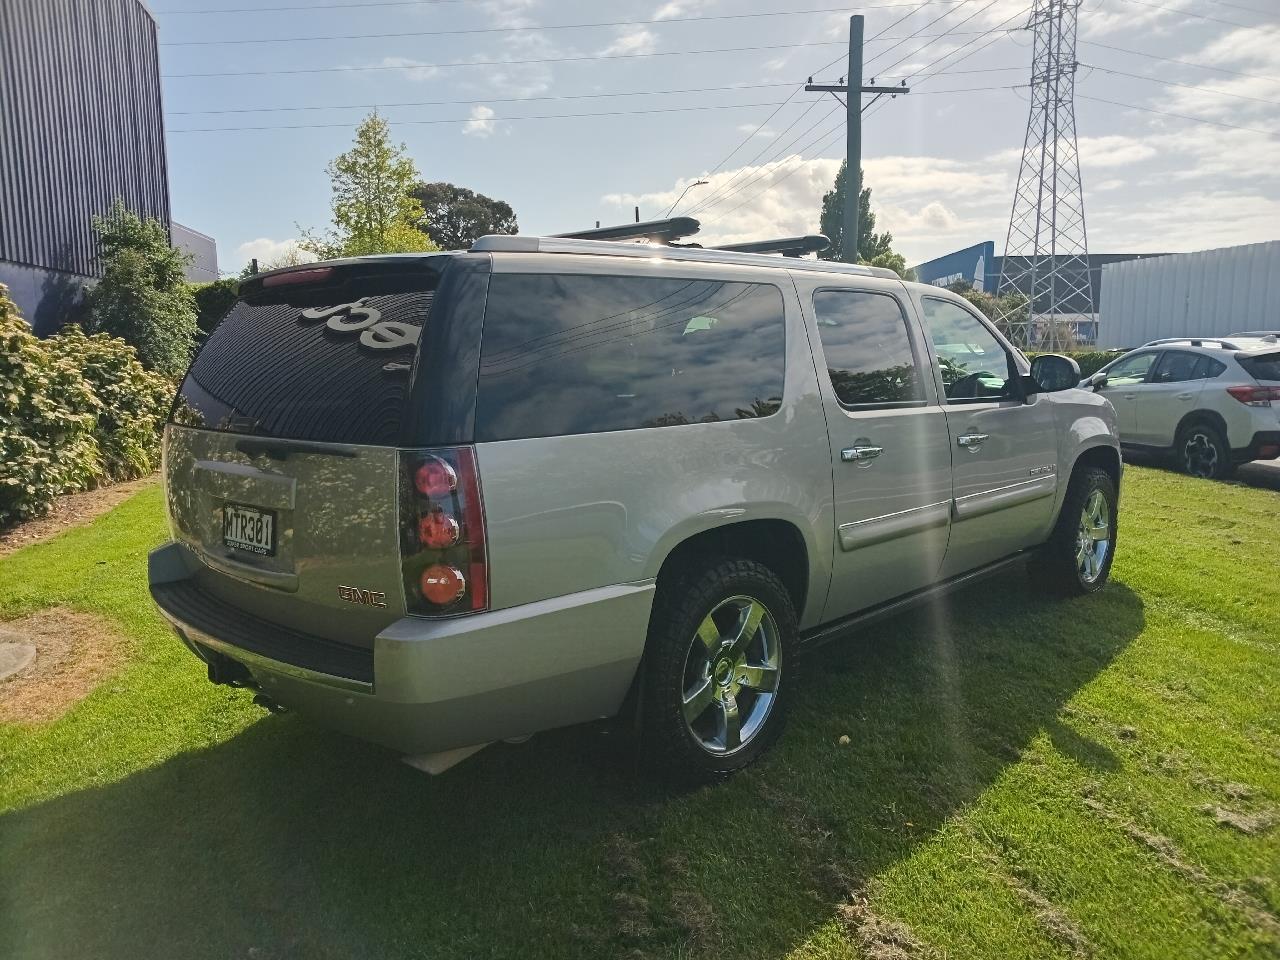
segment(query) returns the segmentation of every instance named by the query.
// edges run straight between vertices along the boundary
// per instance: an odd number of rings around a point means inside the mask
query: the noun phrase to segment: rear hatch
[[[182,384],[165,437],[165,474],[172,534],[200,559],[196,585],[205,592],[254,616],[301,632],[359,646],[372,646],[375,633],[405,612],[397,508],[399,492],[397,459],[419,340],[447,255],[339,262],[299,268],[245,281],[240,299],[205,342]]]

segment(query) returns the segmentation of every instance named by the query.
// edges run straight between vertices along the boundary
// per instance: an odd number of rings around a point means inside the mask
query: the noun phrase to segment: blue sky
[[[866,111],[864,165],[880,224],[912,263],[990,238],[1002,249],[1027,112],[1027,84],[1031,37],[1018,29],[1030,0],[878,0],[856,8],[825,0],[659,0],[595,3],[572,0],[255,0],[152,0],[160,37],[174,219],[217,238],[221,268],[236,272],[251,254],[270,260],[306,226],[324,226],[328,217],[326,162],[349,146],[354,125],[376,104],[428,180],[447,180],[511,202],[526,234],[630,220],[635,203],[645,218],[662,215],[687,183],[710,174],[710,185],[691,189],[680,209],[703,219],[706,237],[726,241],[816,231],[819,205],[845,149],[836,103],[797,89],[810,74],[834,81],[844,70],[842,59],[850,12],[866,14],[868,78],[888,83],[910,78],[914,92]],[[1280,0],[1085,0],[1081,13],[1077,113],[1091,250],[1099,252],[1177,251],[1277,238],[1280,222]],[[621,21],[629,25],[545,28]]]

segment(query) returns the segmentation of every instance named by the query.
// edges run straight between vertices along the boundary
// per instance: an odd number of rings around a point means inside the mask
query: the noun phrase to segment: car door
[[[931,381],[926,349],[901,282],[859,277],[858,286],[825,286],[820,278],[797,277],[822,392],[831,449],[836,534],[832,579],[823,619],[830,621],[929,585],[935,580],[946,549],[949,521],[951,455],[945,418]]]
[[[1134,417],[1132,440],[1140,444],[1161,447],[1172,447],[1178,426],[1184,416],[1195,409],[1212,358],[1182,350],[1165,350],[1153,365],[1145,382],[1132,388],[1137,397],[1131,401]]]
[[[1148,377],[1162,350],[1149,350],[1136,352],[1123,357],[1104,368],[1108,380],[1096,390],[1111,402],[1117,414],[1117,425],[1122,443],[1137,443],[1138,419],[1137,407],[1140,396],[1145,389]]]
[[[952,527],[942,571],[943,578],[957,575],[1044,541],[1048,535],[1057,483],[1057,436],[1052,401],[1046,394],[1025,396],[1022,380],[1025,364],[982,317],[956,301],[925,295],[918,302],[930,340],[950,436],[953,486]]]

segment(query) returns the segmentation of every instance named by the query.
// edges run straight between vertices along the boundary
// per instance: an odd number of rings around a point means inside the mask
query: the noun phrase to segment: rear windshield
[[[475,431],[477,440],[485,441],[671,426],[766,417],[779,410],[783,391],[785,340],[784,305],[778,288],[769,284],[642,277],[540,275],[494,275],[490,281],[480,365]]]
[[[1259,381],[1280,381],[1280,353],[1274,353],[1248,358],[1240,358],[1240,363],[1247,373]]]
[[[323,283],[264,287],[256,282],[207,338],[184,380],[172,415],[173,422],[219,431],[289,439],[381,445],[397,445],[418,341],[444,261],[434,268],[415,260],[404,265],[380,263],[334,268],[334,275]]]

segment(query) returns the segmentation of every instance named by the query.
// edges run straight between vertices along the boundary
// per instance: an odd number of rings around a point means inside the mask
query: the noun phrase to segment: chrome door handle
[[[1136,394],[1132,393],[1122,395],[1124,399],[1128,400],[1132,400],[1136,398]]]
[[[879,446],[869,445],[859,445],[841,450],[841,460],[845,462],[865,461],[873,459],[877,457],[883,452],[883,448]]]
[[[979,433],[969,433],[957,437],[957,442],[959,446],[969,448],[976,448],[989,438],[989,434]]]
[[[1180,400],[1190,400],[1193,398],[1193,394],[1189,392],[1178,394],[1176,398]]]

